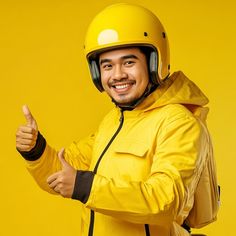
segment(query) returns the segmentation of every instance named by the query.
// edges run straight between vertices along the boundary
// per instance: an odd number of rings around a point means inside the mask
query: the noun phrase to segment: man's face
[[[146,57],[140,50],[139,48],[134,47],[130,48],[117,49],[113,50],[102,53],[99,58],[99,63],[101,74],[101,79],[102,85],[104,89],[109,96],[115,100],[118,105],[128,105],[140,97],[144,92],[149,82],[149,78],[147,66]]]

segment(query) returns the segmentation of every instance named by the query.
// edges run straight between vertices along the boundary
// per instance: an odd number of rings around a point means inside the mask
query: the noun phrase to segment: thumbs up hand
[[[29,109],[25,104],[22,108],[22,110],[26,120],[26,124],[19,127],[16,133],[16,148],[20,151],[27,151],[25,152],[32,150],[35,146],[38,134],[38,128],[36,120],[34,118],[31,113]]]
[[[52,188],[54,191],[67,198],[71,198],[73,193],[75,182],[76,175],[77,171],[65,160],[64,155],[64,148],[62,148],[58,153],[58,157],[60,161],[62,169],[62,170],[55,173],[48,177],[47,182],[50,188]]]
[[[37,126],[36,120],[35,120],[30,111],[27,105],[24,105],[22,108],[23,113],[25,117],[27,124],[27,126],[34,128],[36,130],[38,129]]]

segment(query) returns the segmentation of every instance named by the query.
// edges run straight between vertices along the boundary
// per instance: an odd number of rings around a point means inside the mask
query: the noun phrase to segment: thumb
[[[58,153],[58,157],[61,163],[63,169],[70,167],[71,167],[69,163],[66,161],[64,156],[65,148],[62,148]]]
[[[37,124],[29,109],[27,105],[24,105],[22,108],[23,113],[27,122],[27,125],[29,125],[36,129],[37,131]]]

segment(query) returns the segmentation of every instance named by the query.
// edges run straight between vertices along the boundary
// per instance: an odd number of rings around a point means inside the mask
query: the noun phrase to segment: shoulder
[[[160,110],[161,121],[162,127],[173,129],[179,128],[182,127],[191,127],[195,129],[200,131],[201,128],[200,125],[199,121],[189,109],[183,105],[179,104],[168,104],[170,105],[163,106]]]
[[[161,108],[161,112],[164,113],[166,118],[170,119],[187,118],[191,118],[195,119],[195,117],[193,113],[185,106],[181,104],[171,104],[164,106]]]
[[[196,120],[196,118],[194,114],[185,106],[181,104],[170,104],[151,110],[152,116],[158,116],[160,120],[167,121],[171,122],[179,119],[189,119]]]

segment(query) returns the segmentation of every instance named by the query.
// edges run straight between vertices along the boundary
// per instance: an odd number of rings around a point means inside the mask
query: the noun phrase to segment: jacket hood
[[[179,71],[173,73],[165,82],[161,87],[159,87],[151,94],[136,108],[137,110],[141,109],[145,111],[171,104],[181,104],[188,108],[193,114],[200,116],[204,115],[203,120],[204,120],[209,108],[204,107],[209,101],[208,99],[196,84],[190,80],[185,76],[183,72]]]

